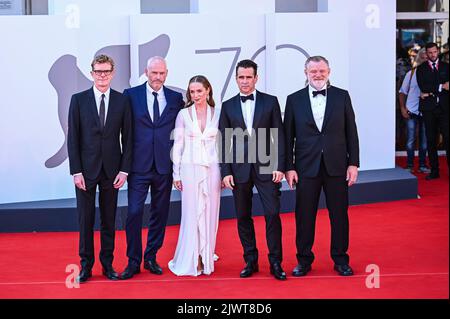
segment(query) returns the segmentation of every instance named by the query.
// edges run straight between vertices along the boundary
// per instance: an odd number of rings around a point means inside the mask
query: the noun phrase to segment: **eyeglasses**
[[[104,74],[105,76],[109,76],[112,72],[114,70],[92,70],[92,72],[93,72],[98,76],[100,76]]]

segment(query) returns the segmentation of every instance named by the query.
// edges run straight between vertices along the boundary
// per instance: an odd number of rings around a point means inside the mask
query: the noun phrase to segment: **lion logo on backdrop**
[[[58,98],[58,116],[61,127],[64,134],[64,142],[56,153],[46,160],[45,165],[48,168],[54,168],[62,164],[68,157],[67,149],[68,119],[68,114],[71,96],[75,92],[79,92],[88,89],[93,85],[93,81],[87,78],[81,71],[77,65],[77,60],[75,56],[71,55],[64,55],[57,59],[53,64],[48,73],[48,77],[50,82],[56,91]],[[111,86],[120,92],[131,86],[129,82],[131,77],[130,66],[130,45],[112,45],[100,49],[93,55],[104,54],[111,56],[116,61],[116,74],[112,81]],[[170,46],[170,39],[167,35],[163,34],[154,39],[139,46],[139,70],[144,70],[147,60],[153,56],[159,56],[166,57]],[[171,87],[172,89],[184,93],[183,89]]]

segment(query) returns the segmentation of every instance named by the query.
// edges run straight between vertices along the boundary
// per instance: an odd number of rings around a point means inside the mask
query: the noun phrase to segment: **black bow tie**
[[[240,96],[242,103],[244,103],[248,100],[252,100],[253,102],[254,98],[254,96],[255,95],[251,94],[247,96],[242,96],[242,95]]]
[[[313,97],[315,97],[320,94],[323,94],[321,95],[326,96],[326,89],[322,89],[324,90],[316,91],[311,92],[313,93]]]

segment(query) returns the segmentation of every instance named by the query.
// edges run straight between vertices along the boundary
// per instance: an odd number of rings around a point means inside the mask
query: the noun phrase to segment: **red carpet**
[[[48,233],[0,234],[0,298],[203,298],[292,298],[296,299],[323,298],[449,298],[449,211],[448,192],[449,180],[446,165],[442,162],[441,179],[426,182],[423,175],[418,175],[420,199],[355,206],[350,207],[350,263],[356,274],[352,277],[340,277],[332,270],[333,264],[329,255],[330,229],[326,210],[320,210],[318,217],[314,250],[316,257],[313,269],[306,277],[298,278],[289,275],[296,264],[294,213],[282,214],[284,266],[289,278],[284,282],[275,281],[269,274],[263,217],[256,217],[255,221],[260,258],[260,272],[250,278],[240,280],[239,273],[243,265],[241,246],[237,234],[235,220],[220,221],[216,253],[220,256],[214,275],[194,278],[173,276],[166,266],[174,252],[178,233],[178,226],[168,227],[164,245],[157,258],[164,270],[163,276],[153,275],[145,271],[130,280],[112,282],[101,276],[101,269],[97,258],[92,280],[78,288],[68,289],[65,284],[66,276],[65,269],[68,264],[78,264],[78,233]],[[126,246],[125,233],[120,230],[117,234],[114,267],[121,272],[126,264]],[[366,288],[366,265],[375,264],[380,268],[380,288]],[[99,248],[99,236],[96,232],[96,252]]]

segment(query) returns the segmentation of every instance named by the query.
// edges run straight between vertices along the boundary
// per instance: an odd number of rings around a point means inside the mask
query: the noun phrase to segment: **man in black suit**
[[[439,178],[439,165],[437,147],[437,141],[440,130],[442,135],[447,157],[447,162],[449,165],[449,107],[448,103],[449,77],[449,65],[438,59],[439,53],[438,46],[434,43],[429,43],[425,46],[428,59],[428,63],[422,63],[417,69],[417,79],[418,85],[421,91],[421,97],[419,103],[419,110],[423,115],[427,139],[427,146],[431,170],[430,174],[425,177],[428,180]]]
[[[222,136],[222,156],[221,173],[224,185],[233,191],[236,210],[239,236],[243,247],[246,265],[239,275],[243,278],[248,277],[259,270],[258,263],[258,253],[252,216],[252,206],[253,186],[256,186],[262,202],[266,221],[266,235],[269,252],[270,272],[276,279],[285,280],[286,275],[281,266],[282,259],[281,222],[279,214],[280,207],[281,181],[283,177],[285,159],[284,148],[284,135],[279,104],[276,97],[254,90],[258,79],[256,63],[250,60],[243,60],[238,63],[236,69],[236,79],[240,93],[223,103],[219,122],[219,126]]]
[[[286,178],[291,190],[296,183],[296,242],[298,263],[293,272],[293,276],[304,276],[310,271],[314,258],[312,250],[315,233],[315,224],[320,193],[323,187],[331,223],[331,256],[335,264],[334,268],[340,275],[347,276],[353,275],[347,252],[349,241],[348,202],[348,187],[355,183],[358,175],[359,159],[359,145],[354,113],[348,92],[330,85],[328,80],[330,72],[329,63],[324,57],[314,56],[307,59],[305,66],[305,72],[309,85],[287,97],[284,122],[286,139]]]
[[[78,279],[80,283],[87,281],[92,275],[92,268],[94,264],[94,245],[93,232],[95,217],[95,200],[97,184],[99,188],[99,202],[101,226],[101,244],[100,259],[103,269],[103,273],[109,280],[118,280],[118,275],[112,267],[115,235],[115,220],[117,204],[118,191],[125,183],[131,166],[132,146],[132,118],[131,109],[127,98],[109,87],[114,74],[114,61],[106,55],[98,55],[93,61],[91,74],[94,80],[94,86],[87,90],[73,95],[70,102],[68,126],[68,151],[71,175],[73,175],[75,185],[80,228],[79,253],[81,260],[81,270]]]

